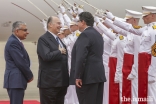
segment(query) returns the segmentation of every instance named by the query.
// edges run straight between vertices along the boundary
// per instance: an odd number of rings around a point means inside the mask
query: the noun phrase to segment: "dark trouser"
[[[24,94],[25,90],[21,88],[8,88],[7,90],[10,100],[10,104],[23,104],[23,102]]]
[[[104,82],[100,82],[102,83],[98,83],[88,84],[82,85],[82,87],[80,88],[76,87],[76,92],[78,97],[79,103],[80,104],[102,104],[103,102],[103,94]]]
[[[67,90],[67,86],[65,87],[58,87],[44,88],[39,88],[40,96],[40,104],[64,104],[64,98],[66,94]]]

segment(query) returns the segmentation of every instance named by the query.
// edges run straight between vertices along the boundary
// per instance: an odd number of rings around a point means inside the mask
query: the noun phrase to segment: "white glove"
[[[67,11],[72,15],[73,14],[73,10],[70,8],[68,8]]]
[[[72,9],[75,11],[77,7],[78,6],[72,6]]]
[[[44,19],[41,20],[43,21],[39,23],[42,23],[43,25],[47,23],[48,22]]]
[[[60,18],[63,18],[62,12],[61,14],[59,11],[57,16]]]
[[[76,12],[76,15],[78,11],[78,7],[72,6],[72,8],[75,14]]]
[[[47,30],[47,20],[46,22],[43,18],[42,21],[43,22],[39,22],[43,24],[43,27],[46,32]]]
[[[100,21],[99,17],[95,16],[94,17],[94,21],[97,23],[101,22]]]
[[[84,11],[83,10],[82,8],[78,8],[78,9],[77,13],[79,14]]]
[[[137,76],[134,76],[134,75],[130,73],[127,78],[128,80],[132,80]]]
[[[137,77],[137,73],[136,70],[137,70],[135,65],[133,65],[132,68],[131,72],[128,76],[127,78],[128,80],[132,80]]]
[[[110,19],[111,21],[115,16],[110,12],[106,12],[106,17]]]
[[[120,83],[121,81],[120,80],[120,76],[116,73],[115,72],[114,82],[116,83]]]
[[[61,13],[65,13],[65,9],[64,6],[60,5],[60,7],[59,5]]]
[[[95,17],[96,16],[100,18],[102,18],[102,16],[99,11],[98,9],[95,13]]]
[[[156,81],[156,77],[149,75],[148,76],[148,83],[154,83]]]

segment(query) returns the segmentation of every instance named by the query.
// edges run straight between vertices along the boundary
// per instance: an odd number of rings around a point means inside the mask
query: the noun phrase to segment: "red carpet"
[[[38,101],[34,100],[24,100],[24,103],[22,104],[40,104]],[[0,101],[0,104],[10,104],[10,101]]]

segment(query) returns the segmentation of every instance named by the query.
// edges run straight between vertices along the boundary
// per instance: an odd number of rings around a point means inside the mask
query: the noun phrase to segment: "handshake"
[[[59,44],[59,49],[61,53],[62,54],[66,54],[66,50],[63,46],[62,48]]]

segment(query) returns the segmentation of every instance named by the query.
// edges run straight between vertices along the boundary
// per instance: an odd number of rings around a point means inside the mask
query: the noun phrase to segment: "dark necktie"
[[[20,42],[23,47],[24,47],[24,44],[21,42]]]
[[[59,45],[60,43],[59,42],[59,38],[57,36],[56,38],[56,42],[57,41]]]
[[[62,49],[62,45],[59,40],[59,37],[56,37],[56,40]]]

